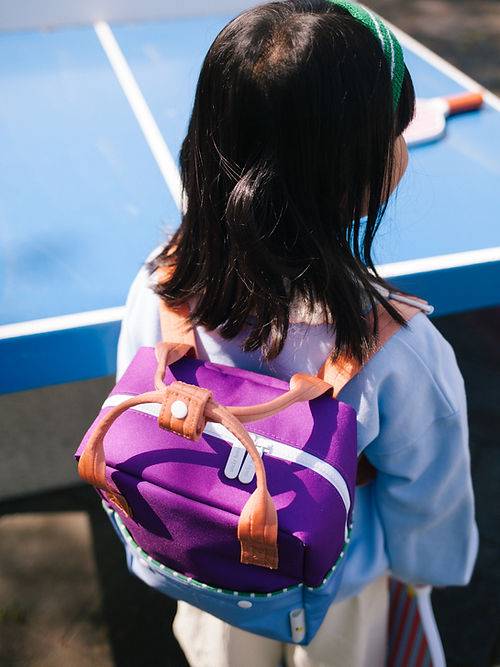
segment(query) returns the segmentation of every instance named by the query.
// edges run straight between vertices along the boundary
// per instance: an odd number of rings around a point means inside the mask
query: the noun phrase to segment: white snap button
[[[172,403],[171,408],[171,412],[174,417],[178,419],[183,419],[187,416],[188,412],[187,406],[182,400],[177,400]]]
[[[237,603],[239,607],[247,609],[252,607],[252,602],[244,600],[242,600]]]

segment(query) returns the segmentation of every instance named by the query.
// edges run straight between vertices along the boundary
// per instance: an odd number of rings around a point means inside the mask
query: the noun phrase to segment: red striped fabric
[[[411,588],[395,580],[391,579],[389,584],[390,588],[389,629],[389,642],[387,667],[434,667],[431,655],[420,615],[416,597]]]

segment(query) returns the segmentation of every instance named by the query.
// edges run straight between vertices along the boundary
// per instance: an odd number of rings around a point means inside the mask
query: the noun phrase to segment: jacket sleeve
[[[159,304],[158,297],[151,289],[152,280],[145,265],[139,272],[131,285],[127,299],[119,338],[117,356],[117,380],[121,377],[132,360],[139,347],[144,346],[154,347],[161,338],[159,315]]]
[[[361,387],[358,412],[360,447],[378,471],[373,490],[375,508],[383,528],[386,553],[391,571],[396,578],[411,584],[464,585],[470,580],[477,552],[478,536],[474,515],[474,502],[470,468],[466,399],[463,382],[452,349],[424,316],[417,316],[410,326],[394,336],[363,370],[358,382]]]
[[[383,525],[390,568],[395,577],[408,583],[440,585],[464,585],[470,580],[477,550],[477,530],[474,519],[474,507],[466,437],[467,427],[464,413],[457,412],[432,422],[415,440],[391,453],[373,453],[370,458],[379,471],[375,486],[375,502]]]

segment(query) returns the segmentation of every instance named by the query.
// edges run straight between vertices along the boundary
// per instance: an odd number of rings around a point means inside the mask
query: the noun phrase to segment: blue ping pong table
[[[117,337],[128,287],[145,258],[179,223],[179,178],[175,164],[188,119],[199,68],[206,49],[230,15],[211,15],[129,23],[104,23],[44,31],[20,31],[0,33],[0,203],[0,360],[2,393],[103,376],[114,372]],[[444,140],[411,150],[409,169],[389,207],[380,231],[375,253],[380,272],[399,288],[428,299],[440,315],[500,304],[500,233],[497,195],[500,182],[500,99],[486,92],[484,109],[450,119]],[[419,97],[443,96],[479,86],[405,35],[399,33]]]

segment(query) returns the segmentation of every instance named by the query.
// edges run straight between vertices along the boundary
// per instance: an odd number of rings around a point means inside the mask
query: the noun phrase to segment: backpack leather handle
[[[100,421],[89,439],[78,464],[78,472],[82,479],[105,492],[108,498],[118,506],[127,516],[131,516],[131,510],[124,496],[106,480],[106,467],[104,449],[104,437],[115,420],[128,409],[143,403],[158,403],[162,405],[159,418],[159,426],[192,440],[199,438],[207,421],[217,422],[226,427],[244,446],[255,465],[257,487],[243,508],[238,522],[238,536],[241,546],[241,562],[276,569],[278,564],[277,541],[277,513],[271,497],[268,491],[264,465],[249,434],[242,424],[263,419],[277,413],[299,401],[309,401],[331,391],[331,385],[318,378],[304,374],[297,374],[292,377],[289,391],[271,401],[259,405],[224,407],[215,402],[209,390],[176,381],[166,387],[163,380],[167,365],[173,363],[192,351],[192,346],[185,344],[159,343],[156,347],[158,366],[155,376],[156,391],[148,392],[126,400],[109,411]],[[177,411],[173,406],[177,402]]]
[[[105,492],[108,498],[113,502],[128,516],[132,516],[131,510],[124,496],[116,489],[111,486],[106,479],[106,465],[103,440],[110,427],[119,416],[128,409],[143,403],[161,403],[163,399],[162,393],[158,391],[153,391],[129,398],[110,410],[97,424],[80,457],[78,464],[78,473],[83,480]]]
[[[310,401],[326,393],[332,393],[332,386],[320,378],[311,375],[298,373],[290,378],[290,390],[273,400],[268,402],[252,406],[226,406],[228,410],[242,423],[249,423],[269,417],[300,401]],[[167,365],[176,361],[183,356],[182,349],[190,353],[192,349],[190,346],[173,343],[162,342],[157,344],[155,348],[158,366],[155,376],[155,388],[163,392],[166,388],[164,377]]]
[[[241,562],[276,569],[278,565],[277,534],[277,515],[274,503],[268,491],[264,465],[249,434],[239,420],[227,409],[213,401],[211,393],[198,387],[179,382],[175,382],[163,391],[152,391],[128,399],[111,409],[99,422],[88,441],[79,461],[78,472],[83,480],[105,492],[109,500],[116,504],[127,516],[132,517],[131,510],[124,496],[106,480],[106,466],[104,450],[104,437],[115,420],[128,409],[143,403],[159,403],[163,405],[160,417],[162,427],[177,432],[176,422],[185,420],[187,424],[194,425],[192,440],[200,435],[207,420],[222,424],[238,439],[248,452],[255,466],[257,487],[243,507],[238,524],[238,537],[241,547]],[[174,415],[172,429],[164,413],[179,399],[188,408],[184,418]],[[188,438],[190,433],[181,433]],[[200,404],[202,404],[202,412],[200,416]],[[198,396],[203,391],[203,398]]]

